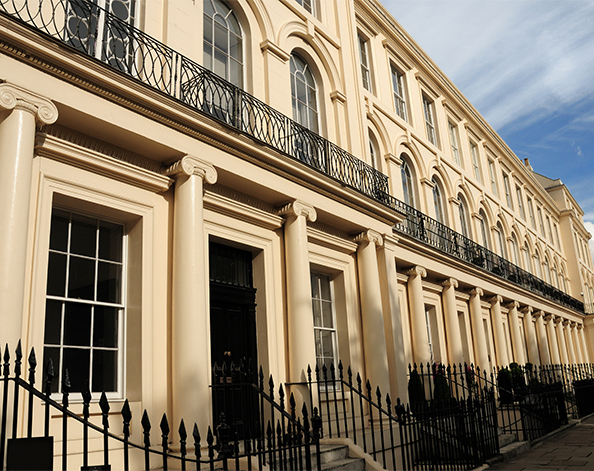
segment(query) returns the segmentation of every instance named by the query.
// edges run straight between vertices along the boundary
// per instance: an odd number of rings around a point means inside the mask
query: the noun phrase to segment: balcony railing
[[[403,223],[396,226],[398,230],[440,250],[488,271],[500,277],[541,295],[551,300],[564,305],[580,312],[584,312],[584,303],[574,298],[484,247],[455,231],[402,202],[398,200],[398,209],[405,212],[407,216]]]
[[[88,0],[0,0],[0,12],[81,52],[140,82],[248,135],[252,138],[285,154],[389,207],[405,214],[407,218],[397,229],[440,250],[477,266],[555,301],[582,312],[584,304],[485,248],[389,195],[388,177],[361,160],[193,61]]]

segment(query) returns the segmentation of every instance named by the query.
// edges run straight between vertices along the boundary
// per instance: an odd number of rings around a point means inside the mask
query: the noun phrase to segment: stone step
[[[365,460],[361,458],[357,459],[346,458],[344,459],[338,460],[323,464],[321,470],[326,471],[342,470],[349,471],[365,471]]]
[[[320,445],[320,460],[322,464],[336,461],[341,460],[348,458],[349,452],[349,447],[346,445],[338,445]],[[312,447],[312,461],[315,461],[315,447]]]
[[[498,439],[499,439],[499,443],[500,449],[505,447],[506,446],[518,441],[517,436],[516,434],[508,433],[500,433]]]

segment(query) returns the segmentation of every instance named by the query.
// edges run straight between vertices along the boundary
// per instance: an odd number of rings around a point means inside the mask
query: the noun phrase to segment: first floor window
[[[314,330],[316,354],[316,362],[321,371],[324,364],[329,370],[332,363],[337,367],[337,349],[336,326],[335,322],[331,280],[329,275],[317,273],[311,273],[312,304],[314,323]]]
[[[121,391],[121,370],[123,350],[124,298],[124,225],[59,209],[53,209],[51,221],[46,299],[44,343],[44,366],[52,358],[56,379],[53,384],[53,392],[61,391],[65,370],[68,370],[72,392],[83,392],[88,388],[93,393]]]

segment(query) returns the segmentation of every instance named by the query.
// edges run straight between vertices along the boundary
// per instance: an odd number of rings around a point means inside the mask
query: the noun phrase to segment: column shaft
[[[581,347],[578,336],[577,331],[577,324],[573,323],[572,322],[571,328],[572,338],[575,351],[576,361],[578,363],[583,363],[583,357],[581,351]]]
[[[557,325],[557,333],[558,343],[560,348],[560,352],[561,360],[563,364],[569,364],[569,359],[565,336],[563,323],[562,318],[556,317],[555,321]]]
[[[471,291],[469,304],[471,317],[472,330],[473,334],[476,366],[480,367],[482,371],[488,371],[490,368],[490,364],[488,356],[486,336],[485,335],[484,326],[481,303],[481,297],[483,293],[482,289],[476,288]]]
[[[578,336],[582,350],[583,362],[585,363],[589,363],[590,361],[590,357],[587,346],[587,342],[586,339],[583,325],[582,324],[578,330]]]
[[[528,349],[528,361],[534,365],[539,367],[540,363],[539,352],[536,337],[534,324],[532,320],[532,308],[525,310],[523,321],[524,321],[524,327],[526,342]]]
[[[565,340],[568,353],[569,359],[570,364],[576,364],[577,360],[575,355],[575,351],[573,347],[573,341],[571,337],[571,334],[569,322],[567,320],[563,322]]]
[[[539,352],[540,357],[541,365],[551,365],[551,360],[545,327],[543,318],[544,314],[541,310],[536,317],[536,325],[538,338]]]
[[[431,361],[431,351],[430,353],[426,316],[422,283],[422,277],[426,276],[426,270],[422,267],[418,266],[408,271],[408,291],[410,311],[410,320],[412,333],[413,347],[413,357],[416,364],[425,364]]]
[[[455,291],[458,284],[457,280],[451,278],[441,283],[444,287],[442,293],[443,305],[445,317],[447,340],[447,347],[449,363],[460,364],[464,361],[462,342],[460,331],[460,326],[458,318],[458,313],[456,305]]]
[[[495,341],[496,348],[497,364],[502,367],[507,366],[509,363],[507,348],[505,340],[505,333],[503,327],[502,317],[500,305],[502,300],[501,296],[495,296],[491,301],[491,320]]]
[[[553,364],[560,364],[561,360],[560,359],[559,349],[556,332],[555,324],[554,320],[552,316],[548,316],[544,319],[548,322],[546,324],[548,332],[548,336],[551,353],[551,359]]]
[[[519,324],[518,311],[518,307],[519,307],[517,302],[513,302],[509,307],[508,320],[510,324],[510,329],[512,337],[512,348],[514,357],[514,361],[521,365],[526,363],[525,355],[523,346],[524,342],[522,338],[521,332]]]

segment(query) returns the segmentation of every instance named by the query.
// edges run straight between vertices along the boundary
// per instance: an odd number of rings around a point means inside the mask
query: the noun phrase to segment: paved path
[[[496,464],[488,468],[489,471],[500,470],[571,470],[594,471],[594,417],[590,417],[577,425],[557,434],[538,444],[525,453],[509,461]]]

